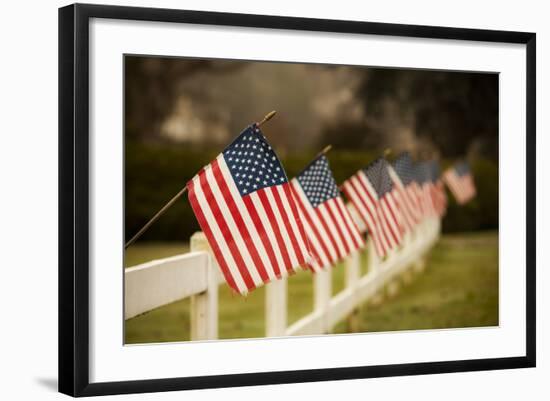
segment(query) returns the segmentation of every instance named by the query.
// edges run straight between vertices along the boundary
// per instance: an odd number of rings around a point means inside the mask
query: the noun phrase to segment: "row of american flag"
[[[400,154],[392,164],[383,158],[377,159],[355,173],[340,185],[336,183],[327,158],[324,154],[319,155],[295,177],[289,180],[278,157],[256,123],[245,129],[229,146],[187,183],[189,201],[228,285],[236,292],[243,295],[271,281],[291,275],[304,268],[316,272],[329,268],[365,246],[367,239],[372,241],[378,257],[384,258],[403,244],[403,238],[426,218],[440,218],[446,213],[447,199],[443,181],[447,184],[459,204],[466,203],[475,196],[475,185],[467,164],[461,163],[440,174],[439,164],[434,160],[415,163],[408,153]]]

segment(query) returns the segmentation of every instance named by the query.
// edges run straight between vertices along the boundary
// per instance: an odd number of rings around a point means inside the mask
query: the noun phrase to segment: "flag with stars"
[[[342,188],[344,192],[365,224],[373,241],[377,254],[381,257],[387,255],[389,251],[396,248],[401,242],[404,231],[401,212],[396,201],[396,191],[389,174],[387,161],[380,158],[358,172],[343,183]]]
[[[307,244],[307,240],[290,184],[278,158],[257,125],[253,124],[244,130],[227,148],[197,174],[187,185],[190,203],[228,285],[234,290],[243,295],[266,283],[286,276],[309,264],[312,256]]]
[[[419,202],[418,195],[420,191],[420,187],[416,179],[415,172],[415,165],[409,153],[405,152],[395,159],[393,166],[396,173],[403,184],[408,195],[408,201],[409,209],[415,221],[419,223],[422,219],[422,210]]]
[[[364,245],[361,235],[344,204],[329,165],[328,160],[323,154],[310,163],[299,175],[291,180],[293,190],[301,215],[305,230],[314,258],[309,266],[312,271],[316,272],[333,265]]]
[[[415,167],[415,176],[419,186],[418,198],[423,212],[423,217],[432,217],[438,215],[432,194],[433,194],[433,186],[434,184],[431,178],[431,171],[430,162],[418,162]]]
[[[476,196],[476,190],[472,175],[469,166],[466,162],[461,162],[446,170],[443,176],[443,178],[453,195],[457,203],[461,205],[466,203]]]
[[[393,165],[388,167],[390,176],[396,188],[396,192],[398,204],[403,216],[403,220],[407,229],[411,232],[420,221],[421,217],[413,187],[414,182],[412,178],[412,173],[411,169],[412,165],[412,161],[408,153],[402,153],[395,161]]]
[[[432,197],[435,210],[438,216],[441,217],[446,213],[447,202],[447,198],[441,178],[439,163],[435,160],[429,161],[430,173],[430,177],[432,184]]]

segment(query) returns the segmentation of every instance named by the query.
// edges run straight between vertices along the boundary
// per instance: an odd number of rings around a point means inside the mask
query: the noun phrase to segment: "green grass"
[[[396,297],[387,300],[376,306],[371,305],[360,307],[358,332],[373,331],[414,330],[425,329],[492,326],[498,325],[498,236],[492,233],[462,235],[445,235],[431,252],[427,260],[426,270],[415,278],[411,284],[403,286]],[[335,329],[335,333],[347,333],[347,325],[340,323]]]
[[[411,283],[402,287],[398,294],[376,306],[364,305],[359,309],[358,326],[359,331],[385,331],[409,329],[425,329],[498,325],[498,238],[496,233],[468,233],[468,234],[444,236],[429,254],[426,271],[414,277]],[[233,294],[226,285],[221,285],[219,297],[219,337],[224,339],[264,337],[264,325],[265,289],[261,288],[244,297]],[[128,320],[125,326],[125,343],[180,341],[189,340],[189,299],[173,303]],[[310,272],[300,272],[288,280],[288,324],[293,323],[313,309],[313,281]],[[152,259],[169,256],[186,251],[188,246],[171,243],[148,243],[134,245],[127,251],[126,266],[145,262]],[[337,265],[333,270],[333,293],[340,291],[344,285],[344,268]],[[347,324],[343,322],[335,327],[334,332],[339,333],[349,332]]]
[[[172,256],[182,253],[189,252],[189,245],[175,242],[151,242],[141,243],[137,243],[132,245],[126,250],[124,263],[126,267],[134,266],[143,263],[156,259]]]

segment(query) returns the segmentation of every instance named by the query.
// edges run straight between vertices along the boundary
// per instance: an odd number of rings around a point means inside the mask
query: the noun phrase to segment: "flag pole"
[[[145,231],[147,231],[151,225],[155,222],[176,202],[181,196],[187,192],[187,186],[185,186],[160,209],[131,239],[125,244],[125,249],[126,249],[141,237]],[[257,125],[259,127],[268,121],[276,114],[275,109],[266,115]]]
[[[330,144],[329,144],[318,153],[317,157],[319,157],[323,155],[325,155],[332,149],[332,145]]]
[[[261,121],[257,123],[258,127],[262,126],[265,123],[275,116],[276,113],[278,113],[274,110],[265,115],[264,117]]]
[[[328,145],[316,154],[316,156],[307,164],[301,170],[296,176],[300,175],[319,158],[324,155],[325,155],[332,149],[332,145],[330,144]]]

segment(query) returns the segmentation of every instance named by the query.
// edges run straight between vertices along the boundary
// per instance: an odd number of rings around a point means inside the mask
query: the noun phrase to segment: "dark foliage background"
[[[437,158],[445,168],[458,159],[467,159],[471,164],[478,191],[476,199],[464,206],[457,206],[451,196],[448,213],[443,222],[444,232],[498,229],[498,74],[334,66],[144,57],[127,57],[125,63],[125,228],[127,240],[202,167],[213,159],[231,139],[250,123],[258,120],[268,111],[276,109],[279,114],[262,129],[282,160],[287,173],[291,177],[301,170],[321,148],[330,143],[334,148],[328,155],[337,180],[341,182],[390,147],[394,155],[405,149],[418,159]],[[186,240],[199,228],[186,197],[174,206],[143,236],[143,240]]]

